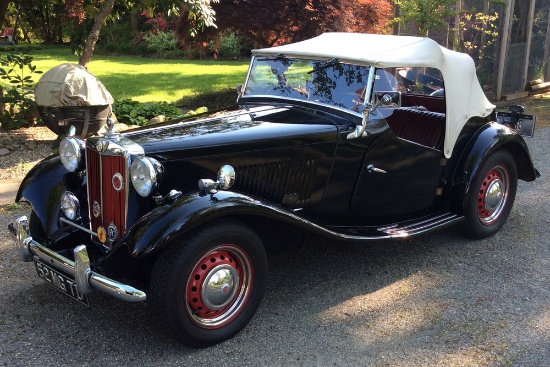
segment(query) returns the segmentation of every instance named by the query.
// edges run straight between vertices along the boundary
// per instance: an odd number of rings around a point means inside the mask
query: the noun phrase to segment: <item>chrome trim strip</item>
[[[239,94],[236,102],[238,103],[243,96],[247,86],[251,72],[252,72],[252,66],[257,56],[253,55],[249,64],[249,66],[245,80],[245,81],[241,88],[241,92]]]
[[[90,186],[88,180],[88,152],[87,145],[84,150],[85,152],[84,158],[85,166],[85,170],[86,194],[86,198],[88,209],[88,215],[90,226],[91,229],[92,218],[96,215],[93,214],[93,203],[90,199]]]
[[[239,100],[239,102],[246,103],[247,99],[252,100],[259,98],[268,98],[277,100],[277,103],[285,103],[284,107],[288,108],[296,106],[288,101],[297,101],[306,105],[318,106],[329,107],[349,114],[360,118],[364,115],[358,112],[352,111],[346,108],[341,107],[331,104],[317,102],[309,100],[305,100],[296,98],[276,96],[275,95],[264,95],[258,95],[242,96]]]
[[[141,302],[146,300],[146,293],[131,286],[116,281],[97,273],[93,272],[90,267],[88,254],[85,245],[76,246],[73,251],[75,256],[75,262],[33,240],[28,229],[27,221],[27,217],[24,216],[17,219],[15,223],[8,226],[10,234],[15,245],[18,247],[20,256],[23,261],[32,261],[33,256],[36,256],[47,264],[56,268],[74,277],[77,288],[82,294],[90,293],[92,289],[97,289],[123,301],[134,302]]]

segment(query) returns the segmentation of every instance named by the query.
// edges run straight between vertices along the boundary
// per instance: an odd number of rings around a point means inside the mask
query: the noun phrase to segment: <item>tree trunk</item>
[[[3,115],[5,110],[5,104],[3,102],[3,89],[1,85],[0,87],[0,115]]]
[[[479,51],[478,68],[482,69],[485,55],[486,41],[487,22],[483,22],[482,25]],[[483,16],[487,16],[489,12],[489,0],[484,0],[483,5]]]
[[[138,33],[139,29],[139,24],[140,12],[138,7],[136,6],[134,6],[131,10],[130,12],[131,28],[134,33]]]
[[[98,39],[105,20],[112,10],[114,5],[115,0],[104,0],[99,13],[96,16],[94,24],[86,41],[83,53],[80,57],[79,64],[86,68],[93,54],[94,48],[96,43]]]
[[[0,0],[0,28],[3,27],[3,26],[5,22],[5,18],[7,11],[8,6],[10,2],[9,0]]]
[[[19,19],[19,15],[20,5],[17,9],[15,16],[14,26],[13,39],[14,44],[18,43],[17,34],[17,30]]]
[[[397,22],[392,25],[392,34],[395,35],[399,35],[400,31],[400,24]],[[399,5],[394,5],[393,9],[394,13],[393,14],[394,18],[398,18],[400,16],[400,12]]]
[[[458,51],[462,51],[462,28],[460,23],[461,21],[461,16],[463,5],[463,1],[461,0],[457,0],[456,5],[455,23],[454,26],[455,27],[454,32],[454,44],[452,48],[453,50]]]

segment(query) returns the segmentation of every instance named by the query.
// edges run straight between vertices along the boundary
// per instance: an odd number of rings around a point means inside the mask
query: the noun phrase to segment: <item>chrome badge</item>
[[[101,213],[101,209],[100,204],[96,201],[94,199],[92,206],[92,213],[94,217],[99,217]]]
[[[124,182],[123,178],[121,174],[117,172],[117,173],[114,174],[112,178],[112,183],[113,187],[116,191],[120,191],[123,190],[124,186]]]
[[[98,238],[101,243],[105,243],[107,240],[107,234],[105,230],[102,226],[99,226],[97,230],[97,234]]]
[[[111,222],[107,230],[109,240],[113,241],[117,239],[118,235],[118,229],[114,223],[112,222]]]
[[[96,143],[96,149],[98,152],[102,152],[107,150],[109,145],[109,141],[103,140],[98,140]]]

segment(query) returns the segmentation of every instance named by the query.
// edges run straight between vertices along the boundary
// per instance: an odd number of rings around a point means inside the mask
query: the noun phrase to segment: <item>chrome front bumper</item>
[[[47,264],[56,268],[61,271],[74,277],[77,288],[80,293],[84,295],[90,293],[93,289],[97,289],[119,299],[130,302],[140,302],[146,300],[146,293],[130,286],[116,281],[99,274],[92,271],[90,267],[89,257],[85,245],[79,245],[73,249],[75,262],[63,256],[33,240],[30,234],[27,217],[23,216],[8,226],[11,237],[18,249],[19,255],[22,260],[26,262],[32,261],[34,255]]]

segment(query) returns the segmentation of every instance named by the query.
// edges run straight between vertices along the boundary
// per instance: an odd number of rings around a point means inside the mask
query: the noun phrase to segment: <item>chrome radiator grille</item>
[[[112,155],[112,152],[104,155],[88,146],[86,150],[86,171],[88,190],[88,199],[91,231],[96,232],[102,227],[107,235],[107,239],[111,241],[117,240],[124,234],[126,227],[126,218],[128,194],[128,161],[125,155]],[[115,189],[115,184],[119,184],[119,179],[121,179],[119,190]]]

